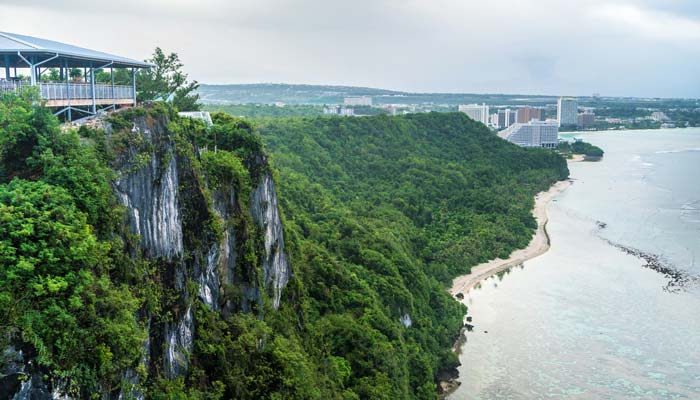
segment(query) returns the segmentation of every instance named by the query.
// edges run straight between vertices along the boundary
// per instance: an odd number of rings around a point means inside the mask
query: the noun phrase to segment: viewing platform
[[[47,107],[90,106],[93,104],[92,85],[88,83],[71,83],[68,85],[62,82],[41,82],[33,86],[39,87],[39,92]],[[134,102],[134,90],[132,86],[120,85],[113,86],[102,84],[94,84],[94,98],[96,106],[116,105],[120,106],[125,105],[132,105]],[[0,92],[6,92],[10,91],[21,92],[23,88],[32,87],[31,82],[25,81],[0,81]]]
[[[21,92],[31,86],[37,87],[45,106],[56,109],[55,115],[65,114],[67,120],[72,120],[74,111],[81,116],[97,114],[98,109],[114,108],[121,106],[135,105],[137,100],[136,81],[136,70],[152,67],[152,64],[50,40],[4,32],[0,32],[0,92]],[[126,70],[127,74],[122,74],[120,84],[115,84],[115,69]]]

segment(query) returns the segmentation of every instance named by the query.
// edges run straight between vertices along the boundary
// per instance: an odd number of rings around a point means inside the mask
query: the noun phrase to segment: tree
[[[123,68],[114,68],[113,71],[114,77],[114,81],[115,85],[124,85],[131,86],[132,82],[131,72],[127,69]],[[105,84],[111,84],[112,78],[108,69],[97,69],[95,72],[95,79],[96,83]]]
[[[37,88],[29,88],[20,94],[6,93],[1,96],[0,107],[0,181],[10,180],[14,177],[29,178],[35,177],[40,174],[40,155],[55,138],[60,131],[56,119],[48,108],[36,106],[40,99]]]
[[[171,101],[181,111],[199,110],[199,106],[197,102],[199,98],[198,94],[194,93],[199,86],[197,81],[188,82],[187,75],[181,70],[183,65],[176,53],[165,54],[161,48],[157,47],[154,52],[152,58],[146,61],[155,64],[153,68],[141,70],[137,77],[137,86],[139,87],[138,100],[143,101],[149,101],[158,100]]]
[[[72,80],[77,81],[81,81],[82,79],[82,71],[78,68],[71,68],[69,72],[69,75]]]
[[[78,394],[80,385],[90,391],[98,387],[108,388],[115,387],[121,379],[121,371],[137,362],[141,354],[140,349],[145,337],[145,332],[133,317],[141,304],[126,286],[114,284],[104,270],[108,268],[108,243],[99,241],[86,221],[86,215],[77,208],[70,193],[65,189],[42,182],[15,179],[7,185],[0,185],[0,282],[0,325],[3,333],[0,343],[6,349],[8,339],[20,338],[36,351],[38,364],[50,368],[69,382],[67,390],[72,395]]]
[[[40,78],[42,82],[54,82],[61,81],[61,79],[59,71],[57,68],[50,68],[47,72],[43,73]]]

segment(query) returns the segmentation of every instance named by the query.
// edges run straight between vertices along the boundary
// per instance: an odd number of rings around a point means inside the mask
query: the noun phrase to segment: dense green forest
[[[205,111],[216,112],[223,112],[234,116],[255,118],[258,117],[280,117],[303,116],[319,116],[323,115],[323,105],[289,105],[281,106],[266,104],[227,104],[223,105],[213,104],[205,104],[201,109]]]
[[[455,275],[468,271],[468,267],[497,256],[506,256],[512,249],[526,245],[535,226],[531,211],[534,194],[546,188],[554,181],[569,176],[564,158],[548,151],[523,149],[499,139],[486,128],[460,113],[443,114],[429,113],[397,117],[268,119],[261,122],[260,130],[281,176],[280,185],[287,200],[294,188],[286,189],[290,183],[300,180],[304,187],[323,189],[338,205],[358,214],[358,218],[382,221],[380,226],[399,224],[393,231],[407,241],[412,257],[424,263],[420,268],[444,283]],[[285,208],[288,219],[299,213],[299,204]]]
[[[564,158],[546,150],[525,150],[501,140],[462,114],[418,114],[399,117],[266,119],[255,123],[216,113],[213,126],[178,117],[171,107],[161,104],[119,112],[109,118],[111,133],[98,128],[60,129],[58,120],[27,91],[21,96],[5,94],[0,105],[0,348],[22,350],[40,376],[74,398],[92,398],[102,393],[119,393],[134,386],[149,399],[246,399],[435,399],[438,374],[458,363],[450,349],[461,327],[464,308],[443,290],[451,277],[468,271],[470,266],[526,245],[536,224],[530,212],[534,194],[569,175]],[[177,265],[138,252],[138,240],[125,223],[125,209],[114,192],[115,179],[153,165],[163,170],[175,157],[181,167],[179,189],[186,251],[183,263],[195,262],[210,241],[219,241],[221,227],[235,228],[239,270],[252,286],[260,278],[261,242],[259,230],[250,220],[246,199],[262,175],[273,171],[277,184],[292,275],[282,294],[281,307],[273,310],[267,295],[251,309],[224,307],[241,299],[246,287],[222,283],[221,312],[206,305],[196,294],[198,282],[190,280],[182,291],[165,283]],[[186,306],[192,307],[195,330],[186,374],[168,376],[158,358],[165,350],[158,328],[177,320]],[[234,217],[224,218],[211,211],[218,192],[236,194]],[[17,352],[6,350],[0,360],[3,372],[17,363]],[[135,121],[148,121],[151,140],[135,128]],[[148,336],[153,344],[144,356],[143,344]],[[13,389],[3,379],[0,390]],[[265,145],[273,163],[265,162]]]
[[[561,156],[542,149],[523,149],[499,139],[486,128],[460,113],[445,114],[431,113],[398,117],[269,119],[261,122],[260,130],[278,171],[287,226],[294,234],[299,249],[295,263],[304,277],[309,294],[310,312],[320,317],[329,314],[352,315],[346,322],[353,325],[380,316],[385,321],[355,328],[359,331],[379,329],[371,347],[390,347],[383,360],[391,363],[380,370],[395,386],[398,382],[416,397],[432,397],[435,391],[434,378],[440,369],[455,366],[457,359],[450,349],[461,323],[464,310],[448,296],[443,287],[452,277],[469,271],[469,267],[497,256],[506,257],[513,249],[526,246],[536,225],[531,213],[534,194],[549,187],[552,182],[568,177],[567,165]],[[349,358],[351,371],[371,376],[377,372],[366,368],[366,355]],[[339,356],[346,349],[366,349],[368,338],[358,338],[330,350]],[[386,388],[370,397],[387,392],[387,398],[405,397],[407,393]],[[405,330],[396,322],[406,314],[410,315],[411,327]],[[378,303],[371,306],[365,302],[369,297]],[[359,279],[359,288],[351,282]],[[394,333],[384,331],[391,326]]]
[[[567,142],[563,142],[559,143],[557,150],[565,156],[568,156],[572,154],[584,155],[591,159],[598,159],[604,155],[604,151],[599,147],[586,142],[576,140],[572,143]]]
[[[259,104],[230,104],[222,105],[206,104],[202,106],[202,111],[217,112],[223,112],[235,116],[252,118],[273,117],[291,117],[300,116],[311,117],[324,115],[324,107],[320,105],[281,105]],[[368,106],[351,106],[355,114],[364,116],[371,115],[385,114],[388,112],[384,109]]]

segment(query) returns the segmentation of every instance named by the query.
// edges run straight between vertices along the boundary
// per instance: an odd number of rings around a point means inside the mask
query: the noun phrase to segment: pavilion
[[[136,70],[143,68],[150,68],[153,64],[44,39],[4,32],[0,32],[0,77],[4,70],[4,79],[0,79],[0,91],[21,91],[23,87],[37,86],[46,106],[56,109],[55,115],[66,113],[67,120],[72,120],[72,112],[76,111],[84,115],[95,115],[98,109],[115,109],[119,106],[136,105]],[[114,68],[121,68],[130,70],[132,85],[114,85]],[[95,71],[109,68],[111,84],[95,84]],[[51,69],[58,70],[59,80],[50,82],[43,81],[41,76]],[[82,69],[84,78],[83,82],[71,82],[70,71],[75,68]],[[28,72],[28,80],[23,79],[17,72]]]

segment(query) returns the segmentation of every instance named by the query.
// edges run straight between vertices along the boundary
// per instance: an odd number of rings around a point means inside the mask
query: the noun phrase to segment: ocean
[[[575,135],[603,148],[606,156],[599,162],[570,163],[572,186],[549,204],[547,229],[551,239],[551,248],[547,253],[485,281],[465,295],[474,328],[461,348],[459,375],[461,385],[449,399],[700,399],[700,128],[683,129],[588,133]]]

